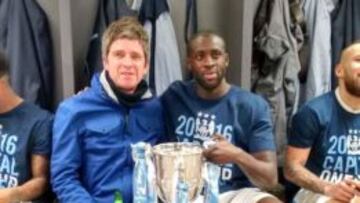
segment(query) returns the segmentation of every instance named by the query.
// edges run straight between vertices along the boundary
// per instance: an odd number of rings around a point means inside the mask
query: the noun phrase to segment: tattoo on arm
[[[299,186],[306,189],[313,191],[317,193],[324,193],[324,188],[326,184],[327,186],[327,182],[322,180],[310,171],[303,166],[299,164],[293,163],[287,163],[285,167],[286,173],[289,180],[290,180]]]

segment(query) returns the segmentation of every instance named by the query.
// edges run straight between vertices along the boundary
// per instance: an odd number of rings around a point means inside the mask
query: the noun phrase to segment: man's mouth
[[[126,76],[131,76],[135,74],[128,72],[127,72],[122,72],[121,75]]]
[[[204,78],[207,80],[213,80],[217,78],[217,74],[214,72],[207,72],[209,73],[204,73]]]

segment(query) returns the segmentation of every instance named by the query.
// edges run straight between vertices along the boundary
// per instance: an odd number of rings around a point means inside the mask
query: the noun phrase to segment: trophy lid
[[[196,143],[184,142],[169,142],[171,143],[167,143],[159,144],[153,147],[153,152],[155,155],[168,156],[190,156],[202,154],[203,151],[201,145]]]

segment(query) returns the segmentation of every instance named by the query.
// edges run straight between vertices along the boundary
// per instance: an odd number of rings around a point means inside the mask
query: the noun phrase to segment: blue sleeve
[[[170,88],[168,88],[168,90],[164,92],[162,96],[160,98],[161,103],[163,107],[163,113],[165,121],[165,125],[166,139],[167,142],[173,142],[177,141],[174,124],[172,121],[173,117],[172,119],[170,108],[171,108],[171,102],[174,102],[174,99],[171,98],[174,98],[170,95],[172,94]]]
[[[51,181],[53,190],[57,195],[58,199],[63,203],[93,203],[94,201],[90,195],[84,187],[79,179],[79,170],[80,170],[82,161],[80,133],[81,124],[75,117],[70,110],[63,106],[60,106],[56,114],[53,130],[52,155],[51,160]]]
[[[251,131],[252,133],[250,137],[249,144],[249,151],[252,152],[269,151],[267,150],[274,151],[275,151],[274,137],[273,132],[273,128],[271,119],[270,114],[270,110],[268,104],[262,98],[258,97],[259,99],[255,106],[253,108],[253,117]]]
[[[317,119],[316,112],[307,106],[305,106],[299,110],[294,116],[292,120],[292,124],[291,128],[290,133],[288,136],[288,145],[301,148],[308,148],[312,146],[316,137],[320,131],[319,128],[320,130],[319,120]]]
[[[50,114],[46,113],[43,119],[39,120],[35,125],[32,134],[32,151],[31,149],[32,154],[49,155],[51,150],[51,138],[52,130],[53,116]]]

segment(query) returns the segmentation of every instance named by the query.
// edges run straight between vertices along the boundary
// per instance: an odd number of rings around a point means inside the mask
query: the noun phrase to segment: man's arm
[[[59,106],[54,122],[52,145],[52,153],[50,167],[51,165],[51,181],[53,190],[56,194],[60,202],[67,203],[76,203],[85,202],[90,203],[94,202],[91,196],[81,183],[79,171],[82,163],[82,148],[80,144],[82,142],[79,133],[79,128],[83,125],[73,118],[75,117],[69,109],[64,106]]]
[[[215,163],[220,164],[233,163],[239,166],[252,183],[258,187],[263,188],[270,188],[274,187],[277,183],[277,172],[276,157],[275,152],[270,151],[266,151],[254,153],[250,154],[240,148],[237,147],[230,143],[224,138],[221,136],[217,135],[213,138],[217,141],[216,142],[215,146],[207,150],[205,150],[204,155],[210,160]]]
[[[21,201],[27,201],[32,200],[37,198],[45,192],[46,192],[47,187],[48,183],[49,171],[49,161],[47,157],[40,155],[32,155],[31,160],[31,162],[32,178],[24,184],[18,187],[18,191],[17,189],[18,194],[17,195]]]
[[[324,193],[325,186],[330,184],[327,182],[322,180],[314,174],[304,167],[310,153],[311,148],[300,148],[288,146],[286,151],[285,162],[284,172],[285,178],[299,186],[318,193]]]
[[[353,198],[356,191],[352,179],[346,179],[336,184],[331,183],[323,180],[318,177],[309,170],[305,168],[305,164],[307,160],[310,153],[311,148],[299,148],[291,146],[288,146],[286,151],[285,162],[284,174],[286,179],[290,181],[303,188],[310,190],[314,192],[323,194],[337,200],[348,202]]]
[[[247,176],[253,184],[261,188],[270,189],[276,186],[278,182],[277,165],[276,156],[275,152],[271,151],[265,151],[249,154],[244,151],[240,149],[244,154],[242,156],[238,156],[237,164],[243,171]]]
[[[0,201],[5,203],[9,202],[26,201],[30,201],[35,199],[42,195],[46,191],[48,183],[49,166],[49,162],[47,157],[40,155],[31,155],[31,168],[32,178],[26,182],[22,185],[17,187],[2,189],[0,191]]]

